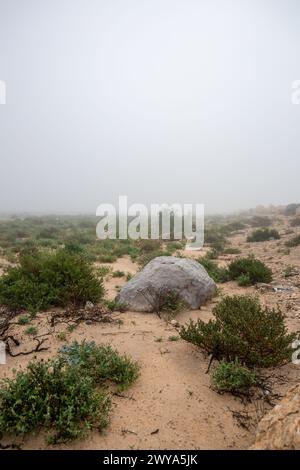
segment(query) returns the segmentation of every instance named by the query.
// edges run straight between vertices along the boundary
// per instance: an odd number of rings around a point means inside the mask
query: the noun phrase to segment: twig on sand
[[[36,337],[34,338],[33,339],[38,342],[37,343],[36,347],[31,350],[27,351],[22,351],[15,354],[13,353],[12,352],[9,345],[9,342],[6,342],[6,349],[8,353],[11,357],[16,357],[22,355],[27,355],[31,354],[35,352],[40,352],[45,351],[49,349],[49,347],[42,347],[42,345],[50,338],[46,338],[40,339]]]
[[[211,354],[209,358],[209,363],[206,371],[205,374],[208,374],[210,370],[212,363],[214,359],[214,354]]]

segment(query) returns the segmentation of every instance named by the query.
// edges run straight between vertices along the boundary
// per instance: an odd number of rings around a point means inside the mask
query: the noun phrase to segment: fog
[[[95,212],[99,203],[115,203],[119,195],[127,195],[130,203],[204,203],[208,212],[229,212],[264,204],[282,204],[300,201],[299,186],[300,162],[300,107],[291,103],[292,82],[300,78],[300,1],[294,0],[0,0],[0,79],[6,82],[6,105],[0,105],[0,212]]]

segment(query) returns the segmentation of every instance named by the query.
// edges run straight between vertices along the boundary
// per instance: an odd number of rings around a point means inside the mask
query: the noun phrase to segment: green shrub
[[[229,264],[228,269],[228,276],[230,280],[238,280],[243,282],[243,285],[249,285],[257,283],[257,282],[268,283],[272,281],[272,271],[261,261],[251,256],[247,258],[241,258],[234,260]],[[248,284],[244,284],[246,280],[250,280]]]
[[[101,390],[100,386],[107,386],[109,382],[115,382],[121,390],[127,387],[138,377],[139,366],[129,358],[121,355],[108,345],[97,345],[93,342],[80,344],[75,342],[61,348],[59,355],[54,359],[30,363],[24,371],[19,371],[14,379],[4,379],[0,388],[0,434],[7,434],[20,435],[40,430],[42,427],[50,432],[50,442],[56,443],[84,436],[91,428],[96,427],[100,430],[107,425],[111,401],[108,393]]]
[[[239,286],[243,287],[248,286],[252,284],[251,279],[249,275],[250,274],[242,274],[236,279]]]
[[[125,303],[119,302],[114,299],[112,300],[105,300],[104,303],[106,306],[110,311],[115,311],[124,312],[127,310],[127,306]]]
[[[259,242],[266,241],[274,239],[280,239],[280,235],[276,229],[272,229],[264,228],[266,229],[261,229],[255,230],[252,234],[247,237],[247,242]]]
[[[114,278],[120,278],[125,276],[125,273],[123,271],[117,270],[115,271],[113,271],[112,276]]]
[[[87,301],[97,302],[102,298],[104,291],[102,284],[96,277],[93,272],[92,266],[82,257],[78,255],[72,254],[65,250],[60,250],[55,253],[38,253],[33,256],[29,255],[22,256],[20,260],[20,266],[11,268],[8,271],[0,280],[0,304],[15,308],[35,309],[42,310],[46,309],[51,306],[65,306],[70,303],[77,304],[83,304]]]
[[[239,221],[232,221],[222,226],[222,232],[225,234],[230,234],[237,231],[245,229],[246,225],[243,222]]]
[[[38,329],[34,326],[29,326],[25,331],[26,334],[34,336],[37,335],[38,331]]]
[[[30,323],[30,317],[27,315],[23,315],[19,317],[18,322],[21,325],[25,325]]]
[[[206,323],[201,320],[195,322],[191,321],[187,326],[181,328],[180,334],[183,339],[198,346],[216,358],[228,361],[233,361],[237,359],[249,366],[268,367],[278,365],[290,359],[292,353],[291,344],[296,335],[287,334],[283,315],[280,310],[262,308],[258,300],[250,296],[225,296],[213,310],[215,318]]]
[[[111,269],[110,267],[104,265],[100,265],[102,266],[99,266],[98,272],[101,277],[105,277],[106,276],[110,273]]]
[[[218,267],[217,263],[213,261],[210,257],[206,255],[206,256],[203,257],[198,259],[199,264],[201,264],[207,272],[210,277],[217,283],[221,283],[225,282],[229,280],[227,269]]]
[[[184,309],[186,306],[182,300],[181,300],[179,295],[178,293],[171,290],[164,292],[166,293],[161,296],[160,303],[161,301],[160,308],[160,312],[165,312],[169,314],[169,316],[171,315],[175,315]]]
[[[256,385],[257,381],[257,377],[255,373],[244,366],[237,360],[231,362],[221,361],[218,365],[214,370],[212,376],[212,382],[217,391],[223,393],[221,392],[242,393],[248,393],[250,388]]]
[[[92,426],[97,425],[98,429],[104,428],[108,421],[108,414],[110,407],[110,400],[108,394],[94,390],[93,379],[75,367],[69,367],[63,359],[59,359],[29,363],[26,370],[18,372],[15,378],[4,380],[0,389],[0,433],[6,434],[21,435],[35,431],[42,427],[51,432],[49,440],[53,443],[82,437]]]
[[[92,377],[97,384],[101,384],[108,380],[118,384],[118,389],[123,390],[133,383],[138,376],[139,370],[138,364],[126,356],[125,355],[121,356],[118,352],[109,345],[97,345],[93,342],[87,342],[79,343],[76,341],[69,345],[63,346],[60,350],[60,354],[65,357],[70,366],[75,366],[82,370],[82,373],[87,374]]]
[[[300,235],[298,235],[296,236],[287,242],[286,241],[286,246],[290,247],[292,247],[290,248],[295,247],[300,245]]]

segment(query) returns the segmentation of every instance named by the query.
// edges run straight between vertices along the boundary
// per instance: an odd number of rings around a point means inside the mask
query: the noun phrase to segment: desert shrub
[[[40,252],[33,255],[25,255],[20,258],[20,266],[11,268],[7,272],[0,280],[0,304],[6,305],[14,308],[37,309],[43,310],[51,306],[64,306],[70,303],[77,304],[82,304],[88,301],[96,302],[102,298],[104,292],[102,284],[97,278],[93,272],[92,266],[81,256],[70,253],[65,250],[60,250],[55,253],[44,253]]]
[[[106,306],[110,311],[114,311],[125,312],[127,309],[127,305],[114,299],[115,300],[105,300],[104,303]]]
[[[93,377],[95,383],[100,384],[108,380],[117,383],[119,389],[123,390],[133,383],[138,376],[139,370],[138,364],[126,356],[125,355],[121,356],[118,352],[109,345],[97,345],[93,342],[87,342],[79,343],[75,341],[70,345],[63,346],[60,350],[61,355],[66,358],[69,365],[78,367],[83,373]]]
[[[236,279],[238,284],[238,285],[242,287],[243,286],[245,287],[250,285],[252,284],[251,279],[249,275],[250,274],[242,274]]]
[[[54,443],[82,437],[94,426],[99,430],[107,425],[111,402],[109,393],[102,390],[111,382],[118,384],[119,389],[123,389],[131,384],[137,378],[139,366],[129,358],[121,355],[108,345],[97,345],[93,342],[87,343],[74,343],[61,347],[59,355],[54,359],[30,363],[24,371],[19,371],[13,379],[4,379],[0,388],[0,434],[8,434],[21,435],[44,428],[50,432],[50,441]]]
[[[280,239],[280,235],[276,229],[272,229],[264,228],[266,229],[261,229],[255,230],[252,234],[247,237],[247,242],[256,242],[267,241],[273,239]]]
[[[228,247],[224,249],[223,254],[240,254],[241,252],[242,251],[238,248],[234,247]]]
[[[98,272],[101,277],[105,277],[106,276],[110,273],[111,269],[110,267],[104,265],[100,265],[102,266],[99,266]]]
[[[30,317],[27,315],[23,315],[19,317],[18,322],[19,325],[25,325],[30,323]]]
[[[292,351],[291,344],[296,335],[287,333],[284,321],[284,316],[280,310],[265,308],[261,307],[258,299],[246,296],[225,296],[213,310],[215,318],[206,323],[201,320],[195,322],[191,321],[188,325],[181,328],[180,335],[183,339],[196,345],[219,360],[233,361],[237,359],[249,366],[271,367],[280,364],[290,359]]]
[[[117,270],[115,271],[113,271],[112,276],[114,278],[120,278],[125,276],[125,273],[123,271]]]
[[[292,219],[290,225],[293,227],[299,227],[300,225],[300,217],[295,217],[297,218]]]
[[[160,311],[162,312],[166,312],[172,315],[174,315],[178,313],[185,308],[185,304],[184,303],[180,298],[179,294],[176,292],[170,290],[170,291],[166,292],[164,296],[162,296],[161,300]]]
[[[228,234],[228,235],[236,231],[243,230],[246,226],[243,222],[239,221],[233,221],[223,225],[221,229],[224,234]]]
[[[162,284],[159,289],[150,285],[145,288],[138,291],[145,299],[150,305],[152,309],[152,312],[156,313],[160,316],[165,314],[169,318],[174,316],[186,307],[185,302],[181,298],[178,292]]]
[[[70,367],[63,358],[30,363],[24,371],[19,371],[15,378],[3,380],[0,390],[0,433],[7,434],[22,435],[37,430],[42,427],[51,432],[49,439],[53,442],[65,441],[83,436],[92,426],[97,425],[98,429],[104,428],[108,421],[108,414],[110,407],[110,399],[106,393],[95,391],[93,379],[76,367]]]
[[[109,253],[100,253],[97,258],[99,262],[106,263],[112,263],[116,261],[117,259],[118,258],[114,255]]]
[[[229,264],[228,269],[228,273],[229,279],[233,280],[237,280],[241,281],[243,278],[243,285],[245,285],[246,275],[249,281],[248,285],[258,282],[268,283],[272,281],[272,271],[261,261],[251,256],[250,256],[246,258],[241,258],[234,260]]]
[[[269,227],[271,224],[272,226],[272,220],[267,216],[261,216],[255,215],[249,220],[249,224],[253,227]]]
[[[245,366],[244,366],[237,360],[231,362],[221,361],[218,365],[214,370],[212,376],[212,382],[216,390],[219,392],[244,393],[248,393],[250,388],[256,385],[257,381],[256,373],[250,370]]]
[[[229,280],[228,273],[226,269],[227,268],[222,268],[218,267],[217,263],[210,258],[210,257],[206,255],[206,256],[203,257],[198,259],[199,264],[201,264],[207,272],[210,277],[217,283],[221,283],[225,282]]]
[[[300,245],[300,235],[298,235],[286,242],[286,246],[291,247],[289,248],[295,247]]]
[[[26,334],[33,336],[37,335],[38,331],[37,327],[33,326],[29,326],[25,331]]]

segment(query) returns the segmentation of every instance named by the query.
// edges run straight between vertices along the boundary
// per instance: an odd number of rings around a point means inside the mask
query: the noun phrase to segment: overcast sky
[[[0,107],[0,212],[8,211],[94,212],[100,203],[116,202],[118,195],[127,195],[130,203],[204,203],[208,212],[231,211],[263,204],[277,204],[300,201],[300,106],[291,105],[291,83],[300,78],[300,1],[295,0],[0,0],[0,79],[7,83],[7,104]]]

